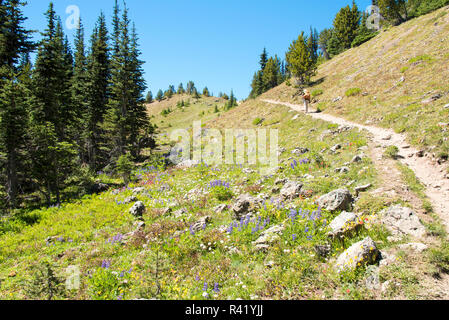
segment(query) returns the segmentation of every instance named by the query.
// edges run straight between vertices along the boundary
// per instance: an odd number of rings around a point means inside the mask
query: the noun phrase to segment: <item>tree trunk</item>
[[[7,169],[7,193],[9,205],[11,209],[15,208],[16,206],[18,183],[17,173],[16,156],[14,149],[13,151],[12,151],[8,154]]]

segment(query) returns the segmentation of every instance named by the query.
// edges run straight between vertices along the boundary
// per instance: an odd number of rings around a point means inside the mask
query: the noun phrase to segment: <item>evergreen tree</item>
[[[280,59],[276,56],[274,58],[272,57],[269,58],[262,75],[262,84],[263,92],[267,91],[275,87],[281,83],[282,82],[281,65]]]
[[[156,100],[159,102],[161,102],[163,100],[164,96],[164,94],[162,90],[159,90],[156,96]]]
[[[260,57],[260,68],[261,66],[260,70],[264,70],[266,66],[266,65],[268,62],[268,54],[266,48],[264,48],[262,53]]]
[[[395,25],[402,23],[408,20],[408,15],[407,0],[378,0],[378,5],[380,10],[380,14],[391,23]]]
[[[349,6],[344,7],[339,11],[334,20],[334,32],[335,36],[339,43],[339,46],[344,49],[348,49],[351,48],[352,43],[357,35],[358,30],[361,16],[357,6],[353,0],[352,8]]]
[[[238,105],[237,102],[236,98],[233,92],[233,90],[231,90],[231,93],[228,99],[229,99],[226,105],[226,109],[229,110]]]
[[[147,95],[146,96],[146,102],[147,104],[151,104],[153,101],[153,96],[151,91],[148,91]]]
[[[71,96],[71,75],[73,71],[69,56],[70,51],[64,38],[61,21],[55,14],[53,3],[50,3],[47,13],[48,27],[42,35],[43,37],[39,47],[32,79],[33,105],[31,112],[32,155],[33,161],[33,176],[40,191],[45,195],[47,202],[51,202],[51,195],[55,195],[57,203],[60,203],[61,190],[75,168],[76,148],[68,141],[72,140],[69,133],[74,121],[73,116]]]
[[[210,97],[210,93],[207,87],[206,86],[203,90],[203,95],[206,97]]]
[[[311,76],[315,74],[316,68],[316,64],[314,64],[311,53],[307,46],[306,40],[304,36],[304,32],[302,32],[294,42],[290,45],[289,50],[286,54],[286,58],[288,69],[291,73],[291,74],[297,78],[300,85],[307,84],[310,80]]]
[[[106,164],[108,156],[105,143],[105,134],[103,125],[108,106],[108,101],[110,94],[110,89],[109,85],[110,77],[110,62],[108,42],[108,32],[104,15],[100,14],[90,40],[90,50],[87,61],[87,83],[85,91],[86,103],[86,107],[84,117],[84,139],[85,159],[88,164],[90,169],[95,172],[100,169]]]
[[[323,54],[324,58],[329,61],[330,57],[328,46],[330,38],[332,37],[333,31],[332,29],[324,29],[324,30],[320,32],[318,42],[319,48]]]
[[[307,44],[308,50],[310,51],[312,60],[314,64],[316,64],[318,60],[319,54],[318,55],[319,43],[319,37],[318,33],[316,29],[312,29],[312,26],[310,29],[310,36],[308,37]]]
[[[186,92],[187,94],[192,95],[194,93],[195,85],[193,81],[189,81],[187,85]]]
[[[184,87],[183,89],[183,85],[181,82],[178,87],[177,94],[184,94],[185,92]]]
[[[25,4],[15,0],[8,1],[0,1],[0,121],[0,178],[6,187],[7,200],[9,208],[15,208],[18,204],[18,192],[25,179],[26,161],[27,155],[26,151],[28,131],[29,83],[28,79],[30,66],[26,67],[22,64],[19,65],[21,57],[27,56],[34,46],[30,39],[31,32],[22,27],[27,18],[23,17],[21,8]]]

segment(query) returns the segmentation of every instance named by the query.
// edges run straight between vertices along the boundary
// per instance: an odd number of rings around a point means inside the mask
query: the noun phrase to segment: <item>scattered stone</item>
[[[420,238],[426,235],[426,229],[421,223],[417,215],[409,208],[403,207],[399,205],[396,205],[384,210],[380,213],[381,221],[390,232],[395,236],[401,237],[405,235],[409,235],[418,238]]]
[[[369,266],[366,271],[365,284],[366,288],[369,290],[377,291],[381,288],[380,277],[380,268],[377,266]]]
[[[416,156],[421,158],[425,156],[425,151],[423,150],[421,150],[417,152],[416,155]]]
[[[440,94],[436,94],[427,99],[421,101],[423,102],[420,103],[425,104],[429,104],[440,99],[443,96]]]
[[[274,243],[280,240],[281,239],[280,237],[285,229],[285,226],[281,224],[282,225],[277,225],[270,228],[263,232],[257,240],[252,243],[255,247],[255,251],[265,251]]]
[[[350,169],[349,168],[345,166],[346,167],[336,168],[335,171],[337,173],[342,173],[340,174],[348,173]]]
[[[309,152],[310,150],[308,148],[304,148],[300,147],[295,149],[292,151],[292,154],[299,156],[300,156]]]
[[[247,216],[250,212],[251,207],[254,201],[252,197],[248,194],[243,194],[238,197],[232,208],[234,215],[235,220],[239,220],[242,218]]]
[[[351,163],[358,163],[362,161],[362,157],[360,155],[356,155],[351,161]]]
[[[319,198],[317,202],[320,207],[328,211],[333,212],[337,211],[350,210],[353,199],[352,195],[350,194],[349,190],[345,189],[339,189],[331,192]]]
[[[370,184],[363,185],[355,188],[356,196],[358,196],[361,192],[365,192],[366,191],[370,188],[371,188],[372,185],[369,183]]]
[[[275,181],[275,185],[283,185],[287,183],[288,181],[289,180],[285,178],[283,179],[279,178]]]
[[[333,104],[334,103],[341,101],[343,98],[340,96],[337,97],[332,100]]]
[[[449,109],[449,104],[447,104],[442,108],[446,109]]]
[[[299,182],[293,181],[288,181],[281,190],[280,193],[281,197],[287,200],[292,200],[299,197],[303,186],[303,184]]]
[[[204,229],[204,227],[213,219],[209,216],[204,216],[206,217],[203,217],[195,223],[190,227],[190,231],[196,232],[195,233],[200,231]]]
[[[90,189],[90,192],[93,194],[98,194],[106,191],[111,187],[108,185],[100,182],[96,182],[95,185],[94,183]]]
[[[129,204],[135,202],[139,201],[138,200],[135,196],[131,196],[131,197],[126,198],[123,203],[125,204]]]
[[[287,150],[284,148],[282,147],[278,149],[278,153],[281,154],[285,153]]]
[[[354,270],[360,267],[367,265],[371,265],[377,262],[380,253],[374,241],[369,237],[368,237],[363,240],[353,245],[338,257],[336,264],[336,269],[339,273],[346,270]]]
[[[181,169],[185,169],[193,167],[200,164],[200,162],[195,160],[185,160],[178,164],[177,164],[176,168]]]
[[[179,218],[188,212],[187,211],[187,210],[183,208],[181,209],[180,209],[174,212],[173,215],[175,218]]]
[[[329,226],[330,230],[328,236],[332,238],[342,238],[347,235],[353,232],[362,226],[358,223],[359,217],[355,213],[349,212],[344,211],[331,222]]]
[[[418,253],[421,253],[427,250],[428,250],[428,246],[422,243],[410,243],[408,244],[404,244],[397,247],[401,250],[409,250],[414,251]]]
[[[142,217],[146,209],[144,203],[140,201],[139,201],[134,204],[134,206],[129,210],[130,214],[136,217]]]
[[[325,258],[329,256],[331,252],[331,245],[327,244],[328,245],[316,245],[314,248],[319,257]]]
[[[389,136],[385,136],[384,138],[381,139],[387,141],[388,141],[392,139],[392,135],[387,135]]]
[[[332,153],[336,153],[336,151],[341,149],[342,148],[341,144],[337,144],[331,148],[330,151]]]
[[[255,173],[255,171],[249,168],[245,168],[241,171],[246,174],[251,174]]]
[[[133,191],[133,195],[137,195],[142,193],[146,191],[146,189],[142,187],[137,187],[139,188],[135,188]]]
[[[382,251],[380,255],[380,264],[379,262],[380,267],[386,267],[393,264],[393,263],[397,261],[397,259],[395,255]]]
[[[214,212],[218,214],[223,212],[227,209],[227,205],[225,204],[222,204],[218,205],[218,206],[214,208]]]

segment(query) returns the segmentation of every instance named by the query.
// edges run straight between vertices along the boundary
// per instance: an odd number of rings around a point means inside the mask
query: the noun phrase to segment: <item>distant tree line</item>
[[[129,19],[126,4],[122,10],[115,2],[112,34],[107,30],[105,15],[100,14],[90,38],[89,47],[85,42],[84,27],[80,19],[75,39],[73,51],[52,2],[45,14],[47,19],[47,27],[42,33],[42,38],[37,44],[31,41],[32,32],[24,27],[25,18],[22,13],[24,3],[20,0],[0,0],[0,189],[0,204],[4,209],[20,207],[27,197],[39,195],[48,204],[59,203],[65,199],[84,194],[92,187],[94,177],[99,170],[115,171],[118,159],[125,157],[135,160],[140,157],[142,149],[154,147],[154,142],[151,137],[154,130],[146,113],[144,94],[146,87],[144,79],[136,29]],[[30,53],[38,50],[34,64],[30,60]]]
[[[294,77],[298,86],[303,86],[309,83],[311,78],[315,73],[319,64],[351,48],[359,46],[373,38],[378,34],[378,30],[369,27],[370,17],[374,12],[361,12],[353,0],[352,6],[346,6],[340,9],[333,21],[333,26],[318,33],[315,29],[311,28],[307,36],[303,31],[291,44],[286,54],[285,62],[280,60],[277,56],[269,58],[265,48],[260,57],[260,68],[253,76],[249,98],[254,98],[287,80]],[[449,0],[373,0],[372,4],[378,7],[381,16],[380,27],[385,27],[389,25],[397,25],[415,17],[425,14],[449,4]]]
[[[174,85],[169,85],[169,87],[165,92],[161,89],[157,92],[156,97],[153,98],[153,95],[151,91],[148,92],[146,98],[146,103],[151,103],[155,100],[159,102],[165,99],[170,99],[176,94],[180,95],[187,94],[193,96],[193,98],[200,99],[200,94],[195,86],[195,84],[192,80],[187,83],[186,89],[184,89],[183,83],[180,83],[176,91]],[[202,94],[205,97],[209,97],[213,95],[209,90],[207,86],[203,89]]]

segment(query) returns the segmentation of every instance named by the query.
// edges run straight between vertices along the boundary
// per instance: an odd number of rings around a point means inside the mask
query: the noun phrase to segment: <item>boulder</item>
[[[280,240],[281,239],[280,237],[285,229],[285,226],[281,224],[282,225],[277,225],[270,228],[263,232],[256,241],[252,242],[255,247],[255,251],[264,251],[269,248],[272,244]]]
[[[339,144],[337,144],[333,146],[330,150],[331,153],[336,153],[336,151],[341,149],[343,147]]]
[[[362,192],[364,192],[368,190],[372,185],[371,184],[367,184],[365,185],[359,186],[355,188],[355,191],[357,196]]]
[[[350,190],[344,189],[339,189],[331,192],[325,195],[318,199],[317,203],[321,208],[331,212],[347,210],[350,210],[351,204],[353,200],[352,196],[349,191]]]
[[[135,188],[133,191],[133,195],[137,195],[142,193],[145,192],[146,189],[143,187],[137,187],[139,188]]]
[[[299,147],[299,148],[294,149],[292,152],[293,155],[295,155],[299,156],[307,153],[310,151],[308,148]]]
[[[215,213],[219,214],[220,213],[221,213],[227,209],[227,205],[225,204],[221,204],[219,205],[213,209]]]
[[[232,207],[232,210],[234,214],[234,219],[239,220],[244,217],[245,217],[250,213],[252,205],[254,204],[254,199],[248,194],[243,194],[238,197]]]
[[[380,256],[380,253],[374,241],[369,237],[353,245],[340,255],[337,260],[335,267],[338,273],[346,270],[351,271],[363,266],[375,264]]]
[[[330,230],[328,236],[332,238],[342,238],[347,235],[353,232],[361,226],[359,223],[359,217],[355,213],[349,212],[344,211],[331,222],[329,226]]]
[[[191,224],[190,231],[196,232],[195,233],[200,231],[203,230],[212,219],[210,216],[206,216],[204,217],[203,217],[195,223],[192,226]]]
[[[381,221],[390,232],[395,236],[401,237],[407,235],[415,237],[420,238],[426,235],[426,229],[421,223],[417,215],[409,208],[400,206],[401,205],[396,205],[384,210],[380,213]]]
[[[200,164],[200,162],[195,160],[185,160],[180,163],[176,165],[176,168],[181,169],[185,169],[190,168],[196,166]]]
[[[362,161],[362,157],[360,155],[356,155],[356,157],[355,155],[351,161],[351,163],[358,163]]]
[[[131,214],[136,217],[142,217],[146,209],[144,203],[140,201],[137,201],[130,210],[130,214]]]
[[[129,204],[137,201],[139,200],[134,196],[130,196],[132,197],[127,197],[124,201],[123,203],[125,204]]]
[[[280,191],[280,193],[281,197],[287,200],[292,200],[299,197],[303,186],[303,184],[299,182],[293,181],[288,181]]]

